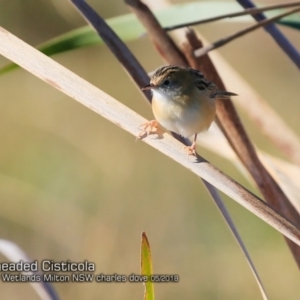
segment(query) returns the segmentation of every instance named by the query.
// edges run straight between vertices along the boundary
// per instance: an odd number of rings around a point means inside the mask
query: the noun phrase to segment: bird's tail
[[[237,96],[237,94],[231,92],[223,91],[219,91],[215,92],[212,96],[212,97],[221,99],[225,99],[230,97],[233,96]]]

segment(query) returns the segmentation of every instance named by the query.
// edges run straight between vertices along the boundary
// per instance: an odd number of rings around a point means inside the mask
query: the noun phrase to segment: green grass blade
[[[278,21],[276,22],[279,23],[281,25],[282,25],[293,28],[294,29],[300,30],[300,19],[299,15],[292,15],[288,17]]]
[[[145,287],[144,300],[153,300],[155,299],[154,294],[154,285],[152,281],[150,279],[153,274],[152,261],[150,247],[147,237],[145,232],[142,233],[141,250],[141,274],[142,276],[146,276],[148,277],[148,281],[144,283]]]
[[[100,44],[104,44],[102,40],[94,30],[93,28],[88,25],[79,28],[71,31],[65,34],[59,36],[44,43],[36,48],[46,55],[50,56],[79,48],[84,47]],[[126,14],[128,15],[121,16],[108,20],[109,24],[118,35],[125,41],[135,40],[139,37],[144,33],[144,29],[142,26],[133,14]],[[8,72],[17,68],[18,68],[18,65],[11,63],[0,69],[0,75]]]
[[[173,6],[155,13],[156,16],[161,23],[163,27],[194,21],[215,16],[218,11],[224,14],[240,10],[240,6],[238,4],[227,1],[213,2],[207,1],[205,2],[195,2],[173,5]],[[37,47],[40,51],[49,56],[61,53],[83,47],[100,44],[104,43],[94,30],[88,25],[74,30],[50,40],[43,44]],[[115,17],[106,21],[122,40],[127,42],[140,38],[145,32],[143,27],[133,14],[126,14],[126,15]],[[291,15],[277,22],[280,24],[291,27],[296,29],[300,29],[300,17],[297,15]],[[19,67],[15,64],[11,63],[0,69],[0,75],[15,69]],[[249,16],[242,16],[244,17],[226,19],[226,22],[237,22],[251,20]],[[275,10],[266,14],[271,17],[283,11],[284,10]]]

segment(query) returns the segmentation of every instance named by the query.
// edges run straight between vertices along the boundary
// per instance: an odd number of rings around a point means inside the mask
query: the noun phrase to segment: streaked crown
[[[216,85],[207,80],[201,72],[192,68],[172,65],[167,66],[163,66],[157,69],[152,76],[150,81],[150,85],[146,86],[143,90],[152,89],[159,89],[171,94],[172,93],[177,93],[184,94],[188,93],[196,87],[198,91],[203,92],[213,98],[216,97],[227,97],[236,95],[236,94],[224,91],[219,91]]]
[[[173,87],[177,85],[188,85],[188,86],[192,84],[196,86],[200,91],[207,90],[205,89],[213,90],[215,87],[215,85],[209,82],[200,71],[191,68],[187,68],[179,66],[162,66],[156,70],[151,79],[150,84],[153,84],[155,86],[166,86],[173,85]]]

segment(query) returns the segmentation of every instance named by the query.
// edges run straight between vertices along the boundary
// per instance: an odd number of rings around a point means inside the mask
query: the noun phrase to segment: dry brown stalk
[[[187,62],[181,52],[179,51],[174,42],[166,33],[161,26],[158,21],[146,5],[140,1],[134,0],[125,0],[131,10],[137,17],[147,30],[150,38],[157,50],[166,61],[170,64],[178,64],[183,66],[187,66]]]
[[[279,186],[267,171],[260,161],[252,144],[243,126],[231,100],[226,101],[218,101],[217,106],[217,114],[218,124],[222,130],[230,144],[238,156],[253,178],[266,201],[270,204],[298,227],[300,227],[300,220],[299,215]],[[201,42],[197,37],[193,30],[188,30],[186,35],[188,42],[184,46],[186,56],[191,66],[202,71],[207,78],[217,84],[218,87],[225,90],[225,87],[213,64],[208,55],[198,58],[194,57],[194,50],[202,46]],[[299,267],[300,265],[300,248],[289,240],[287,238],[286,240],[293,253]]]
[[[255,150],[240,120],[231,100],[217,102],[217,120],[219,125],[230,144],[256,183],[259,189],[268,203],[270,204],[298,227],[300,229],[300,218],[298,213],[289,201],[289,200],[275,181],[264,167],[258,158]],[[202,71],[207,78],[216,84],[221,89],[226,90],[224,85],[212,62],[207,55],[197,59],[193,54],[189,53],[185,58],[191,66]],[[151,39],[154,40],[157,35],[161,38],[154,45],[160,44],[160,52],[165,59],[168,59],[168,52],[161,53],[162,50],[170,48],[162,46],[166,44],[170,45],[169,41],[170,37],[165,33],[163,35],[160,28],[156,35],[156,31],[158,22],[152,12],[143,8],[143,16],[150,14],[153,16],[147,16],[148,22],[143,23]],[[193,31],[191,30],[186,33],[187,42],[194,51],[202,46],[201,42],[197,38]],[[300,248],[290,240],[286,240],[289,246],[299,267],[300,267]],[[133,13],[138,13],[140,17],[142,12],[138,12],[140,7],[141,0],[126,0],[127,4],[134,5]],[[179,50],[174,43],[171,45],[177,49],[172,49],[172,52],[177,53]],[[174,64],[174,60],[167,60],[169,64]],[[180,62],[176,62],[175,64],[180,64]],[[184,55],[188,52],[184,51]],[[186,50],[187,46],[183,47]]]

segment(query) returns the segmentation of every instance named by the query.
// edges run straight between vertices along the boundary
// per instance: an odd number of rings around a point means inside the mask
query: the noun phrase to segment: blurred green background
[[[9,240],[17,244],[34,260],[51,259],[58,262],[69,260],[77,262],[87,260],[96,264],[96,273],[129,275],[140,271],[140,243],[142,231],[146,231],[152,250],[155,274],[179,274],[180,283],[155,284],[156,299],[260,299],[259,290],[240,251],[201,182],[191,173],[132,136],[25,71],[18,69],[0,78],[0,238]],[[299,134],[299,71],[262,29],[228,45],[219,51],[240,74],[273,106],[293,129]],[[298,269],[282,237],[274,230],[228,198],[223,197],[254,260],[268,293],[272,299],[298,299],[300,290]],[[0,25],[28,43],[35,46],[69,30],[85,25],[84,21],[68,1],[0,0]],[[54,59],[147,118],[152,118],[151,109],[109,50],[104,46],[94,46],[54,56]],[[62,299],[143,299],[143,284],[125,283],[56,283],[55,287]],[[149,41],[145,37],[127,44],[147,70],[151,71],[164,63]],[[29,284],[4,283],[0,281],[0,299],[39,299]],[[223,22],[198,27],[207,40],[214,41],[241,28],[247,24]],[[121,0],[101,1],[89,0],[90,4],[106,19],[130,12]],[[201,147],[200,153],[218,167],[251,190],[258,193],[228,162]],[[261,148],[273,154],[278,153],[253,124],[241,113],[246,127],[253,141]],[[299,32],[284,27],[280,28],[300,50]],[[9,62],[0,56],[0,67]],[[274,2],[261,0],[261,5]],[[7,260],[0,254],[0,261]]]

